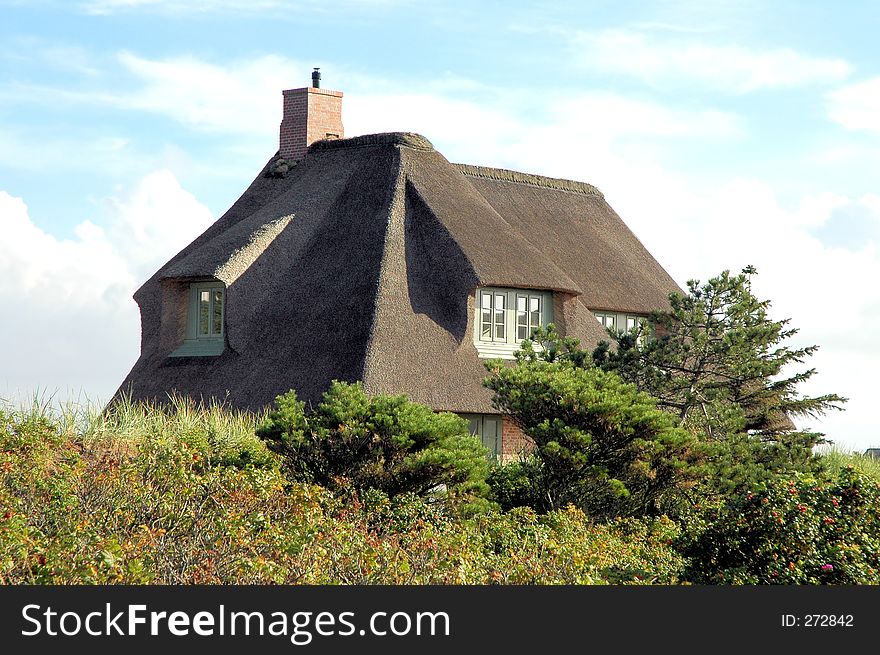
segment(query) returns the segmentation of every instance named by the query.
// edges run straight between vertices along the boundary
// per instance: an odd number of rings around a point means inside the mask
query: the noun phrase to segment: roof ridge
[[[420,134],[409,132],[388,132],[384,133],[369,134],[341,139],[327,139],[316,141],[307,149],[311,152],[318,150],[326,150],[350,147],[363,147],[379,145],[401,145],[418,150],[433,151],[434,147],[430,141]]]
[[[559,178],[555,178],[505,169],[465,164],[452,164],[463,174],[469,176],[528,185],[557,190],[579,193],[604,199],[602,192],[596,187],[588,183]]]

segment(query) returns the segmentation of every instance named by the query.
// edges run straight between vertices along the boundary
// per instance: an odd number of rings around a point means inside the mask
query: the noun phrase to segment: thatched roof
[[[492,412],[489,393],[480,384],[486,372],[473,344],[474,289],[484,285],[554,290],[556,320],[567,333],[591,345],[605,336],[589,308],[644,313],[665,305],[668,293],[678,287],[591,185],[495,169],[451,164],[421,135],[389,133],[315,143],[300,162],[285,172],[276,155],[227,213],[150,278],[134,295],[142,314],[142,354],[119,391],[131,391],[135,399],[162,399],[172,391],[203,398],[217,397],[239,407],[258,409],[292,387],[303,398],[316,402],[332,380],[363,380],[368,393],[404,393],[435,408],[467,412]],[[224,354],[213,357],[168,357],[180,343],[187,281],[220,278],[227,286]]]

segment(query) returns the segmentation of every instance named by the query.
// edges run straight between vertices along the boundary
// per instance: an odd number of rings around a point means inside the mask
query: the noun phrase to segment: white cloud
[[[880,77],[875,77],[862,82],[846,86],[831,92],[827,95],[829,116],[835,122],[846,128],[856,130],[863,130],[880,134]]]
[[[819,344],[821,353],[802,368],[817,366],[819,373],[803,390],[816,395],[833,392],[852,398],[845,412],[802,424],[826,432],[831,439],[859,449],[880,444],[880,438],[873,428],[873,403],[874,371],[880,364],[880,349],[874,336],[880,329],[880,289],[872,282],[880,277],[880,240],[867,240],[844,248],[822,242],[815,231],[844,207],[858,207],[880,223],[880,213],[872,197],[850,199],[830,194],[805,197],[795,209],[783,209],[772,188],[759,180],[735,179],[713,188],[695,188],[684,183],[679,185],[656,182],[648,187],[648,197],[640,197],[642,180],[634,179],[630,189],[618,188],[610,200],[652,252],[681,282],[685,276],[705,280],[726,268],[735,272],[750,263],[760,271],[754,282],[757,296],[772,300],[771,317],[792,319],[791,326],[801,330],[793,342],[800,345]],[[660,186],[666,191],[662,196],[649,192]]]
[[[310,68],[278,55],[269,55],[218,65],[188,56],[159,59],[149,59],[127,52],[120,52],[114,59],[123,69],[125,84],[84,89],[11,82],[0,86],[0,99],[12,104],[109,106],[116,109],[144,111],[169,117],[189,127],[204,131],[247,136],[277,134],[281,118],[282,90],[303,85],[310,79]],[[108,66],[103,72],[108,77],[112,72]]]
[[[0,223],[5,237],[0,241],[0,303],[4,308],[4,320],[0,322],[0,359],[3,363],[0,397],[42,390],[84,390],[91,398],[107,400],[138,354],[139,314],[131,294],[156,268],[206,228],[213,221],[209,211],[180,186],[172,174],[160,170],[141,179],[131,191],[107,201],[108,217],[104,226],[87,220],[76,227],[72,239],[60,239],[42,230],[33,221],[23,200],[0,190]]]
[[[437,143],[456,144],[457,157],[477,160],[514,146],[535,131],[533,110],[541,111],[554,126],[548,130],[547,138],[589,137],[607,142],[619,137],[665,137],[736,138],[744,131],[737,115],[710,109],[674,109],[654,103],[607,93],[569,95],[567,100],[536,108],[519,98],[498,99],[498,91],[455,76],[414,85],[408,94],[394,91],[400,85],[339,70],[334,87],[352,89],[342,104],[346,135],[388,131],[418,131]],[[248,137],[251,144],[256,136],[266,143],[266,150],[277,146],[277,132],[281,117],[281,90],[304,84],[309,79],[310,67],[277,55],[240,60],[221,66],[190,57],[153,60],[122,52],[117,59],[141,85],[128,93],[90,93],[78,98],[82,102],[93,102],[164,115],[198,130]],[[513,112],[508,107],[522,107]]]
[[[522,166],[522,170],[588,180],[601,186],[609,171],[630,155],[640,158],[650,147],[652,140],[664,140],[673,137],[679,142],[688,139],[719,141],[739,138],[744,131],[737,115],[713,110],[679,109],[608,93],[578,94],[540,108],[542,117],[538,126],[529,106],[516,100],[490,103],[475,99],[462,100],[426,92],[403,95],[390,93],[353,95],[345,100],[344,115],[346,134],[353,135],[386,131],[414,131],[424,135],[452,161],[499,166]],[[628,144],[640,143],[638,154],[633,152]],[[511,111],[508,107],[524,107],[523,111]]]
[[[190,193],[182,189],[174,175],[167,169],[148,174],[128,193],[120,197],[109,197],[104,203],[110,218],[107,230],[107,239],[122,256],[138,281],[142,282],[172,255],[187,245],[214,221],[211,212]]]
[[[343,116],[346,136],[392,131],[406,131],[420,133],[437,145],[443,143],[454,143],[456,147],[454,158],[471,160],[508,143],[524,129],[520,119],[502,110],[471,101],[439,96],[427,93],[400,94],[354,95],[345,98]],[[446,156],[453,156],[452,152],[445,152]]]
[[[617,29],[609,29],[599,32],[577,32],[572,41],[575,55],[583,66],[610,73],[634,76],[658,87],[681,88],[684,84],[697,83],[720,92],[739,94],[763,89],[786,88],[837,82],[846,78],[851,73],[851,66],[844,59],[807,56],[789,48],[753,49],[735,45],[715,45],[691,39],[678,38],[674,40],[653,38],[639,32]]]
[[[552,112],[555,120],[565,125],[566,134],[598,136],[605,135],[612,139],[624,137],[698,137],[715,139],[741,136],[743,132],[739,117],[733,114],[711,109],[700,110],[690,109],[678,109],[645,100],[636,100],[610,93],[594,93],[581,95],[555,103]]]
[[[46,161],[44,155],[50,153],[61,153],[65,160],[65,170],[88,171],[93,174],[105,174],[118,173],[123,163],[132,166],[131,142],[125,137],[108,135],[100,137],[90,138],[85,134],[67,135],[59,135],[58,131],[48,131],[41,135],[37,129],[21,128],[0,125],[0,166],[39,173],[46,171]],[[42,156],[34,156],[38,152]]]
[[[116,96],[113,102],[120,107],[150,111],[167,115],[183,123],[199,129],[229,133],[261,134],[276,133],[281,119],[281,90],[299,85],[294,81],[308,79],[308,69],[280,56],[272,55],[236,62],[225,66],[213,65],[191,57],[151,60],[123,52],[118,59],[126,69],[144,84],[141,88],[131,93]]]

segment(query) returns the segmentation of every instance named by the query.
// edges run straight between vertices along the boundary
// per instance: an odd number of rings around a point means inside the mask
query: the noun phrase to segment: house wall
[[[189,284],[176,280],[162,280],[161,285],[162,296],[161,305],[160,336],[158,346],[162,355],[166,356],[183,343],[186,336],[188,310],[190,303],[190,293]]]
[[[523,432],[508,415],[503,415],[502,420],[502,440],[501,459],[502,463],[506,463],[518,459],[522,453],[530,451],[534,446],[533,441],[527,436]]]

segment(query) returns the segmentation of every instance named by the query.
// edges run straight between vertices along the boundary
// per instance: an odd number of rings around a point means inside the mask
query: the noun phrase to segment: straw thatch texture
[[[303,398],[315,402],[333,379],[363,381],[369,393],[404,393],[435,408],[467,412],[491,412],[490,396],[480,383],[486,372],[473,344],[475,287],[486,285],[554,290],[554,318],[564,331],[590,345],[606,336],[587,307],[642,313],[665,305],[668,292],[678,288],[611,209],[597,189],[586,184],[507,171],[451,164],[418,134],[390,133],[315,143],[305,157],[282,176],[275,174],[276,155],[227,213],[162,268],[135,294],[142,316],[142,352],[120,389],[136,398],[162,400],[172,391],[200,398],[216,397],[238,407],[260,409],[291,387]],[[224,353],[213,357],[169,357],[185,336],[187,289],[193,280],[220,278],[227,286]]]

